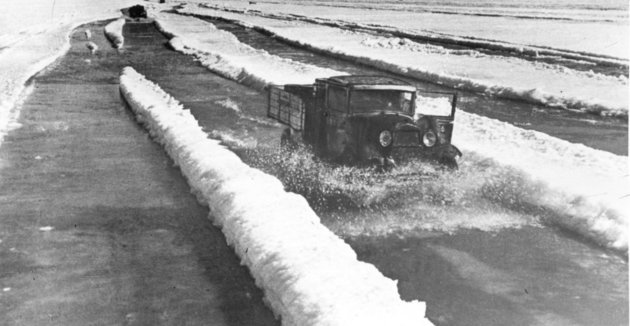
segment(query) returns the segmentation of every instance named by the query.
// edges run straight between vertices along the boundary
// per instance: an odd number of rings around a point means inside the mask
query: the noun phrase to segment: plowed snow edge
[[[209,207],[212,213],[210,217],[222,230],[229,244],[234,248],[242,263],[248,267],[257,284],[265,292],[265,300],[284,325],[432,325],[425,317],[425,304],[419,301],[405,302],[400,299],[395,281],[385,277],[372,265],[358,261],[355,252],[345,243],[320,223],[319,219],[302,196],[286,192],[279,180],[245,164],[233,153],[214,140],[208,138],[192,115],[176,100],[128,66],[120,76],[120,91],[139,120],[157,142],[161,144],[180,169],[200,202]]]
[[[105,26],[104,31],[107,38],[112,44],[113,48],[119,49],[123,47],[124,42],[123,31],[123,27],[126,21],[125,18],[120,18],[113,21]]]
[[[454,123],[458,126],[452,140],[466,152],[473,152],[483,157],[471,163],[484,167],[484,159],[491,159],[504,166],[509,166],[517,169],[506,179],[501,181],[493,196],[497,202],[505,204],[507,196],[527,206],[552,212],[545,220],[578,233],[606,247],[626,253],[628,249],[628,226],[630,219],[625,208],[628,204],[627,187],[627,157],[596,150],[579,144],[573,144],[539,132],[518,128],[507,123],[465,112],[459,110]],[[243,44],[232,34],[219,30],[213,25],[199,19],[172,14],[160,13],[156,20],[156,25],[160,31],[172,37],[168,44],[177,51],[192,56],[211,71],[250,87],[262,90],[270,84],[309,83],[318,78],[342,74],[332,70],[303,64],[270,55],[266,52]],[[515,178],[521,179],[520,175],[527,176],[517,187],[508,187],[505,181]]]

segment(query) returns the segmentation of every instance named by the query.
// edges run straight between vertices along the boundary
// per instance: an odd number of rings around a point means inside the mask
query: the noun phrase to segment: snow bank
[[[531,54],[536,51],[552,54],[578,58],[579,57],[612,62],[624,62],[627,67],[628,39],[628,25],[627,5],[613,10],[602,2],[592,3],[587,10],[579,11],[571,10],[565,5],[555,3],[549,8],[550,1],[544,1],[544,5],[535,9],[545,13],[546,16],[522,14],[537,7],[531,3],[514,3],[507,6],[516,13],[506,16],[505,12],[495,15],[487,15],[498,4],[506,1],[494,1],[492,6],[468,3],[460,1],[447,3],[436,1],[374,2],[368,1],[336,2],[330,7],[324,2],[261,2],[252,7],[247,1],[199,0],[188,0],[212,8],[261,15],[283,19],[300,20],[353,29],[363,29],[380,32],[392,32],[398,35],[412,35],[423,39],[439,41],[451,44],[511,51],[525,50]],[[566,19],[548,15],[555,11]],[[443,12],[442,5],[451,8],[449,13]],[[472,6],[477,14],[468,15]],[[397,6],[399,10],[388,10],[392,5]],[[369,2],[369,8],[361,7]],[[480,10],[485,15],[478,15]]]
[[[273,82],[284,84],[290,82],[307,84],[318,78],[329,76],[333,74],[344,74],[332,70],[304,64],[270,55],[266,51],[255,49],[238,41],[233,34],[217,29],[214,25],[199,19],[172,14],[162,13],[156,14],[156,24],[162,32],[173,37],[170,41],[170,45],[175,49],[183,53],[195,56],[201,63],[212,71],[227,78],[238,81],[248,86],[260,89]]]
[[[33,85],[31,84],[24,87],[21,93],[15,95],[14,97],[6,99],[6,103],[0,100],[0,147],[2,144],[5,136],[11,131],[22,126],[18,121],[19,116],[21,107],[26,98],[32,93],[33,89]]]
[[[97,20],[119,16],[119,9],[135,2],[135,0],[113,0],[109,1],[91,0],[62,0],[58,1],[36,0],[24,0],[20,1],[5,1],[0,12],[0,145],[7,132],[16,126],[19,115],[19,107],[18,103],[28,92],[26,84],[31,77],[52,63],[69,49],[69,36],[73,29],[82,24]]]
[[[125,23],[125,18],[120,18],[113,21],[105,26],[104,31],[106,36],[115,48],[119,49],[123,47],[124,42],[123,31],[123,27]]]
[[[425,304],[417,301],[405,302],[400,300],[395,281],[384,277],[374,266],[358,261],[354,252],[349,246],[322,225],[303,197],[285,191],[280,181],[246,165],[233,153],[214,140],[208,139],[193,116],[174,99],[129,67],[123,70],[120,80],[121,92],[136,114],[138,121],[144,124],[156,141],[163,145],[168,153],[180,168],[200,202],[210,207],[214,221],[223,231],[228,242],[251,272],[258,286],[264,290],[266,301],[275,313],[281,317],[283,325],[432,325],[425,317]]]
[[[63,26],[50,31],[49,34],[42,33],[34,35],[27,40],[18,41],[0,52],[0,146],[5,135],[17,126],[17,120],[19,116],[19,107],[18,102],[25,97],[26,82],[29,78],[52,63],[69,49],[68,34],[74,26]]]
[[[405,38],[382,37],[360,32],[356,32],[304,22],[299,22],[294,19],[281,20],[223,11],[188,5],[177,10],[182,13],[204,15],[226,19],[244,26],[256,28],[292,44],[354,61],[399,74],[403,74],[455,88],[485,93],[499,97],[520,100],[538,104],[598,114],[624,117],[628,115],[628,78],[624,76],[614,77],[591,72],[579,71],[560,66],[530,61],[518,58],[483,54],[477,51],[464,51],[450,50],[437,46],[418,43]]]
[[[502,180],[497,180],[495,187],[498,195],[541,210],[547,210],[554,213],[544,217],[555,223],[574,230],[606,246],[621,250],[628,250],[629,212],[626,208],[628,204],[628,185],[627,158],[564,141],[539,132],[522,129],[496,120],[458,111],[453,142],[463,150],[467,159],[477,160],[470,163],[483,167],[487,158],[517,169],[512,174],[522,174],[524,178],[511,177],[506,179],[518,180],[519,184],[500,184]],[[194,18],[161,13],[156,16],[160,25],[179,41],[191,47],[180,47],[184,52],[194,54],[201,62],[212,69],[234,80],[253,79],[275,84],[312,82],[311,70],[300,64],[263,53],[248,52],[248,56],[241,56],[242,47],[235,44],[233,38],[225,37],[229,45],[216,43],[226,41],[215,38],[218,33],[206,23]],[[434,110],[444,110],[447,106],[445,101],[421,98],[417,105]],[[220,56],[212,52],[213,46],[222,51]],[[257,76],[258,71],[265,73],[264,78]],[[340,74],[335,71],[329,71],[329,76]],[[192,46],[196,46],[207,50],[201,51]],[[257,84],[260,89],[265,85]],[[496,198],[503,203],[504,199]],[[246,74],[244,67],[248,67]]]
[[[90,50],[91,54],[93,54],[93,55],[98,51],[98,47],[95,43],[91,41],[86,43],[86,47]]]
[[[451,116],[452,105],[450,101],[449,97],[444,97],[432,98],[424,97],[420,95],[417,96],[416,103],[416,116],[414,117],[416,120],[422,115]]]
[[[574,144],[536,131],[522,129],[504,122],[479,116],[459,110],[456,115],[453,143],[466,150],[492,159],[500,164],[513,167],[524,174],[524,178],[505,178],[511,181],[493,180],[496,195],[503,201],[511,201],[516,205],[543,209],[548,211],[537,213],[544,219],[584,235],[610,248],[627,251],[630,228],[630,182],[628,176],[628,158],[578,144]]]

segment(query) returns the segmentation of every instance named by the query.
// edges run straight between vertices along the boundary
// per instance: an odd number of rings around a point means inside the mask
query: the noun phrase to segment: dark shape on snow
[[[406,81],[382,76],[336,76],[324,79],[318,79],[312,85],[295,85],[273,86],[269,89],[268,116],[288,126],[281,136],[281,145],[287,148],[295,147],[300,138],[321,157],[326,157],[342,163],[360,163],[374,162],[386,169],[395,166],[397,160],[407,157],[418,157],[437,162],[449,168],[457,169],[457,160],[462,154],[451,142],[457,99],[457,93],[421,92],[429,95],[450,97],[451,110],[449,115],[416,114],[416,103],[417,89]]]
[[[136,5],[129,8],[129,16],[132,18],[147,18],[147,13],[145,8],[141,5]]]

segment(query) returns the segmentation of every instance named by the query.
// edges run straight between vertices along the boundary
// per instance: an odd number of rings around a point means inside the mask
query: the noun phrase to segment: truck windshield
[[[412,102],[413,96],[412,92],[396,90],[355,90],[351,92],[350,103],[350,108],[353,113],[364,113],[378,111],[394,111],[412,115],[413,111]]]

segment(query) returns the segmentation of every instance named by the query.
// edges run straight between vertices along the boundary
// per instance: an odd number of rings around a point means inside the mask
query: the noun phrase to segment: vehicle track
[[[112,48],[103,31],[106,20],[78,26],[69,36],[68,51],[53,64],[33,77],[26,86],[33,89],[21,104],[19,126],[6,136],[0,151],[0,260],[0,325],[7,325],[279,325],[272,312],[264,305],[262,292],[226,242],[225,235],[208,220],[208,208],[199,204],[179,170],[159,146],[148,138],[146,133],[136,122],[119,96],[119,73],[124,66],[136,64],[178,82],[183,75],[190,85],[211,74],[190,60],[177,62],[178,58],[189,59],[164,47],[163,43],[152,44],[150,39],[135,39],[136,47],[118,51]],[[87,44],[97,44],[98,50],[92,54]]]
[[[427,301],[428,317],[437,325],[527,325],[536,324],[557,325],[574,324],[589,325],[596,321],[606,324],[619,324],[628,320],[627,307],[627,263],[623,258],[554,227],[541,227],[537,224],[538,216],[512,212],[503,214],[504,209],[491,203],[486,206],[475,203],[456,203],[455,208],[430,202],[435,200],[444,202],[444,198],[425,198],[416,209],[419,213],[410,218],[403,216],[410,211],[400,210],[373,211],[360,209],[338,210],[335,202],[319,210],[322,222],[347,241],[362,260],[373,264],[385,275],[399,281],[399,291],[403,299]],[[269,166],[288,159],[277,148],[282,126],[267,122],[265,115],[266,95],[217,76],[206,70],[207,76],[199,73],[199,69],[191,69],[191,79],[184,76],[175,78],[167,73],[168,65],[157,65],[147,60],[135,62],[134,67],[184,104],[211,136],[223,139],[230,147],[240,149],[245,161],[259,160],[259,164]],[[138,51],[141,47],[145,53],[163,53],[166,40],[152,25],[126,24],[125,29],[126,47]],[[295,171],[316,172],[325,167],[316,162],[311,167],[302,163],[314,163],[308,154],[299,156],[297,162],[287,162],[294,171],[280,166],[281,172],[291,174]],[[501,228],[487,228],[483,225],[490,219],[522,214],[523,220],[532,222]],[[442,191],[447,197],[459,179],[446,175],[444,181],[456,182],[441,189],[431,189],[431,185],[440,186],[439,182],[420,183],[422,195],[433,195],[432,190]],[[469,226],[449,232],[433,231],[429,223],[438,223],[457,220]],[[425,227],[380,233],[370,232],[376,228],[395,228],[398,220]],[[169,65],[190,65],[192,58],[173,53]],[[470,206],[475,208],[460,216],[448,215]],[[361,72],[362,68],[338,61],[354,71]],[[298,182],[307,183],[310,179],[299,179],[304,175],[297,175]],[[313,55],[318,60],[331,58]],[[264,155],[256,158],[256,149]],[[311,54],[300,52],[307,59]],[[439,218],[424,217],[425,213]]]
[[[462,110],[507,122],[522,128],[536,130],[575,143],[581,143],[594,148],[611,152],[620,155],[628,155],[628,125],[627,120],[617,118],[605,117],[540,106],[524,102],[487,97],[482,94],[467,92],[460,92],[461,96],[458,106]],[[264,50],[272,54],[304,63],[328,68],[353,74],[375,74],[392,76],[406,80],[410,82],[420,89],[428,91],[453,91],[453,89],[424,81],[412,79],[323,54],[318,53],[291,45],[255,29],[243,27],[235,23],[224,20],[198,16],[198,17],[216,25],[219,29],[232,33],[242,42],[255,48]]]

